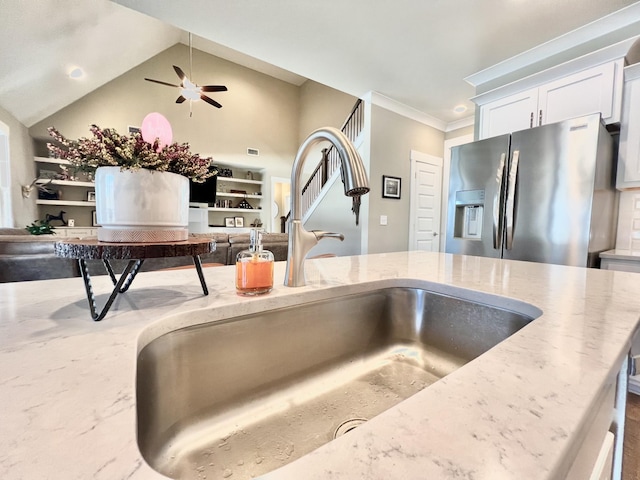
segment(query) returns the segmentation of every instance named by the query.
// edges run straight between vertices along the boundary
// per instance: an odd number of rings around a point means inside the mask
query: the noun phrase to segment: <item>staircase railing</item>
[[[332,176],[336,170],[340,168],[340,162],[339,153],[332,144],[330,147],[322,150],[322,157],[319,163],[302,189],[302,205],[303,217],[320,195],[324,186]],[[353,144],[364,127],[364,102],[360,99],[358,99],[349,115],[340,129]],[[281,219],[282,232],[285,232],[285,224],[290,219],[291,211],[286,217]]]

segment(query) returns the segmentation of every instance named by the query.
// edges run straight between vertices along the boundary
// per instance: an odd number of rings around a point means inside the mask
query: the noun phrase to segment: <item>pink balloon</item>
[[[159,150],[172,143],[172,129],[170,123],[161,113],[154,112],[145,116],[142,122],[141,128],[142,138],[147,142],[152,144],[157,138],[159,142]]]

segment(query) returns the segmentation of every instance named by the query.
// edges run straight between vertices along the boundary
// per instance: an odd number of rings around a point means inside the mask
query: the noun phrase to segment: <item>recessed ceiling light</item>
[[[453,110],[454,112],[459,114],[467,111],[467,107],[464,105],[460,104],[460,105],[455,106]]]
[[[69,75],[70,78],[75,79],[79,79],[83,77],[84,76],[84,72],[81,68],[77,67],[71,70],[68,75]]]

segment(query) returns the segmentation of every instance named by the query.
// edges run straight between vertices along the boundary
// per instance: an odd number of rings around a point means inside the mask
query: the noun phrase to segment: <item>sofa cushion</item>
[[[0,283],[63,278],[80,276],[78,264],[75,260],[58,258],[52,253],[40,253],[20,255],[8,255],[0,254]]]
[[[59,239],[52,235],[42,235],[38,236],[24,235],[0,235],[0,254],[29,254],[48,253],[52,255],[54,254],[54,243]]]

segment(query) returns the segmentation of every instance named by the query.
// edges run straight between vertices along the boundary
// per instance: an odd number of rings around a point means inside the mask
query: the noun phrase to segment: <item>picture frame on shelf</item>
[[[234,223],[236,228],[240,228],[244,227],[244,217],[234,217]]]
[[[225,227],[235,227],[235,218],[233,217],[225,217]]]
[[[128,126],[128,133],[131,135],[137,133],[141,133],[141,127],[137,126]]]
[[[397,177],[382,175],[382,198],[401,199],[401,178]]]
[[[88,191],[87,194],[87,201],[90,202],[95,202],[96,200],[96,198],[95,191]]]
[[[98,226],[97,219],[97,217],[96,210],[93,210],[92,213],[92,226]]]

